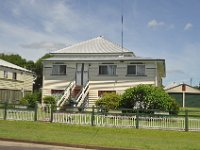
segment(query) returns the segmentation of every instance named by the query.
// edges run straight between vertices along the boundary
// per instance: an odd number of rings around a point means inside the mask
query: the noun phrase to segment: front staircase
[[[81,107],[85,107],[86,101],[88,97],[89,89],[89,82],[84,86],[76,85],[75,81],[72,82],[67,86],[63,95],[59,101],[57,103],[57,107],[58,105],[59,109],[61,108],[66,109],[64,108],[62,107],[66,107],[66,105],[71,106]]]

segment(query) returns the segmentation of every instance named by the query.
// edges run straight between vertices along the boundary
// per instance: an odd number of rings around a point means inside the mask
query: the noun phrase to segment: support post
[[[183,109],[185,106],[185,92],[183,91],[182,104],[183,102]]]
[[[139,129],[139,110],[137,108],[136,117],[136,129]]]
[[[95,117],[94,114],[94,106],[92,106],[91,121],[91,126],[94,126]]]
[[[50,121],[52,124],[53,120],[53,108],[54,108],[52,104],[51,105],[51,110],[50,115],[51,113],[50,118],[51,116]]]
[[[7,118],[7,114],[8,102],[5,102],[4,109],[4,120],[8,119]]]
[[[34,115],[34,121],[37,121],[38,109],[38,103],[35,104]]]
[[[188,132],[189,130],[189,125],[188,127],[189,122],[188,115],[188,110],[185,110],[185,131]]]

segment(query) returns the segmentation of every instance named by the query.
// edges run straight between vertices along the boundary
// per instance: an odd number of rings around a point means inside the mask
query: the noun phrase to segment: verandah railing
[[[70,124],[87,125],[107,127],[131,128],[157,129],[167,130],[190,131],[200,131],[200,116],[197,112],[197,115],[194,115],[194,112],[186,111],[180,115],[154,114],[142,113],[138,111],[130,113],[124,113],[121,109],[114,112],[99,112],[97,108],[87,109],[91,111],[79,111],[78,108],[66,109],[69,111],[64,112],[60,112],[55,109],[53,112],[50,106],[40,105],[33,109],[28,109],[30,108],[18,105],[2,104],[0,106],[0,119],[11,120],[15,120],[38,121],[46,121],[50,122]]]

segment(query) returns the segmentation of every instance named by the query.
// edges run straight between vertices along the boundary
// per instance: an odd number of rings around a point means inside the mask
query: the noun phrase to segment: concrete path
[[[25,143],[19,142],[15,142],[1,141],[0,139],[0,150],[87,150],[84,148],[77,148],[69,147],[55,146],[47,145],[39,144]]]

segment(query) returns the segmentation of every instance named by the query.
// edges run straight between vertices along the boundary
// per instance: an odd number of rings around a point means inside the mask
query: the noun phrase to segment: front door
[[[88,64],[84,63],[77,63],[76,66],[76,84],[78,85],[82,85],[82,86],[86,84],[88,80]]]

